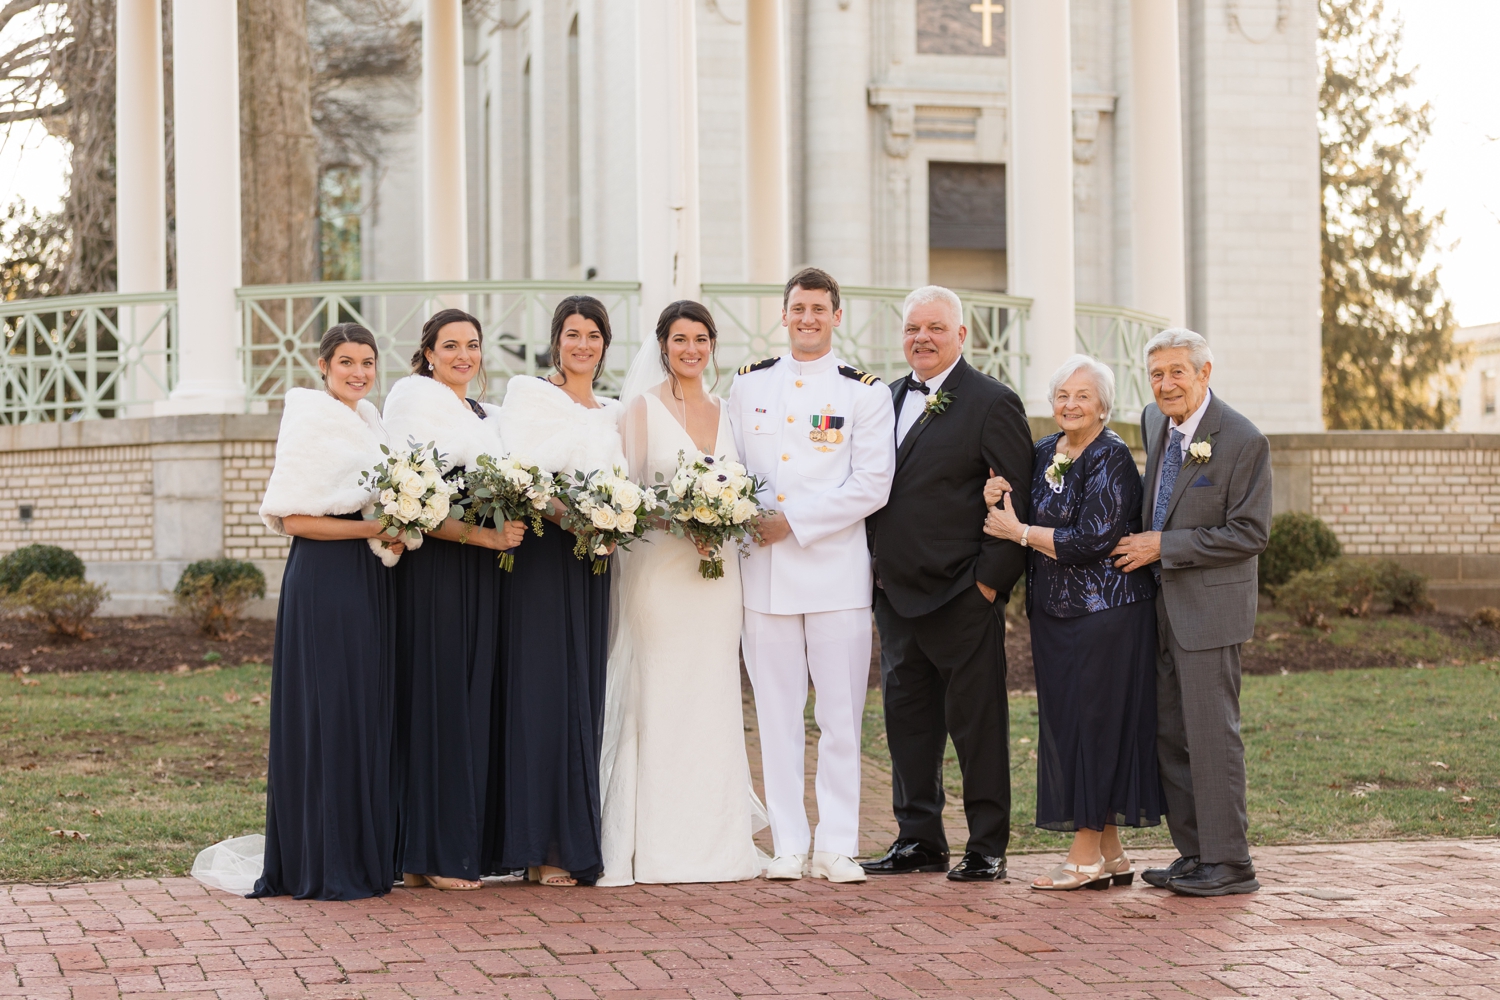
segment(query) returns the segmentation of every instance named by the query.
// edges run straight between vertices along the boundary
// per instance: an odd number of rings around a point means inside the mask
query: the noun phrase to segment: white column
[[[1075,349],[1075,303],[1070,23],[1070,0],[1010,0],[1008,11],[1010,157],[1007,170],[1009,225],[1007,248],[1010,293],[1035,300],[1026,327],[1026,349],[1030,357],[1025,376],[1024,397],[1030,415],[1051,415],[1046,396],[1048,378]]]
[[[786,280],[789,268],[788,185],[786,154],[786,114],[784,75],[782,0],[747,0],[745,13],[747,56],[747,162],[746,166],[748,238],[748,281],[760,283],[780,283]]]
[[[173,7],[174,103],[178,311],[179,317],[178,382],[169,399],[157,404],[157,413],[237,413],[245,410],[245,392],[238,350],[241,335],[235,293],[241,282],[241,215],[237,21],[236,5],[225,2],[178,2]]]
[[[870,3],[808,0],[806,7],[805,110],[805,217],[807,261],[795,262],[826,268],[841,284],[862,285],[872,282],[872,267],[870,111],[867,94],[870,72]]]
[[[1178,14],[1178,0],[1131,0],[1132,73],[1132,233],[1136,308],[1168,318],[1174,326],[1186,324],[1186,270],[1184,185]]]
[[[636,11],[636,127],[638,267],[641,284],[641,336],[651,337],[660,311],[673,300],[699,297],[701,284],[700,249],[697,104],[697,71],[694,0],[638,0]]]
[[[166,290],[166,237],[163,64],[160,0],[120,0],[117,10],[116,59],[117,285],[120,293],[159,292]],[[130,376],[125,391],[138,400],[156,400],[165,396],[167,363],[163,351],[167,344],[167,329],[158,306],[132,307],[122,321],[127,336],[137,337],[137,347],[145,354],[139,367]],[[131,416],[148,416],[147,412],[131,412]]]
[[[425,0],[422,36],[422,153],[424,278],[429,281],[462,281],[468,279],[464,119],[464,50],[462,0]]]

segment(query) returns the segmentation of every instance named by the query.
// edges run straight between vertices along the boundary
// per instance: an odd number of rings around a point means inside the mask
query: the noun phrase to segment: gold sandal
[[[1040,891],[1069,891],[1081,888],[1097,890],[1107,889],[1110,884],[1110,875],[1105,872],[1105,863],[1101,857],[1100,863],[1090,866],[1082,866],[1069,862],[1058,865],[1046,876],[1051,882],[1046,885],[1040,884],[1040,880],[1031,883],[1031,888]]]
[[[553,869],[543,875],[543,870],[551,866],[529,866],[527,870],[527,881],[534,882],[546,887],[572,887],[577,885],[577,880],[569,873],[560,869]]]
[[[1104,861],[1103,874],[1110,877],[1114,886],[1128,886],[1132,884],[1134,874],[1132,864],[1123,849],[1121,855],[1116,859]]]
[[[443,891],[472,891],[484,888],[481,882],[421,874],[403,873],[403,885],[408,888],[430,887]]]

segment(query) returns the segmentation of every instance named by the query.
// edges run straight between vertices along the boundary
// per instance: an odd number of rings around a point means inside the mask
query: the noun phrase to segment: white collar
[[[925,383],[931,391],[935,391],[939,390],[946,379],[952,372],[962,358],[962,354],[949,367]],[[913,370],[909,376],[909,387],[912,382],[921,382],[920,378]]]
[[[797,375],[818,375],[839,366],[838,360],[830,348],[830,351],[815,359],[807,361],[799,361],[789,354],[786,358],[791,372]]]
[[[1213,397],[1211,389],[1206,392],[1204,402],[1180,424],[1174,424],[1169,417],[1168,429],[1175,429],[1183,435],[1183,446],[1185,447],[1192,442],[1199,426]]]

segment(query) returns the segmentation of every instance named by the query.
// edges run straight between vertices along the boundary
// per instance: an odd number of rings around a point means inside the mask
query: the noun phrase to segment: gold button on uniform
[[[783,461],[785,461],[789,460],[789,454],[783,454],[781,457]]]
[[[784,494],[778,494],[777,497],[778,502],[784,502],[786,498]]]
[[[789,415],[787,418],[787,422],[790,423],[794,423],[795,418],[793,416]]]
[[[800,380],[795,381],[795,387],[799,388],[803,387],[804,383]]]

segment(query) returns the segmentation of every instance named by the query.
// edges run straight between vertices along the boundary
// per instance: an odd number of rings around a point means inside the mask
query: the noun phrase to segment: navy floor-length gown
[[[401,805],[397,862],[400,872],[469,879],[495,873],[483,848],[486,802],[490,792],[490,766],[500,603],[505,584],[495,550],[427,537],[419,549],[407,552],[396,568],[398,679],[397,747],[401,766]]]
[[[500,867],[512,869],[546,864],[567,870],[584,883],[594,882],[602,870],[600,768],[609,623],[609,590],[613,571],[595,576],[588,561],[573,556],[574,535],[548,523],[542,536],[529,533],[515,553],[514,572],[502,598],[501,721],[496,764],[503,772],[494,820]]]
[[[392,889],[395,830],[393,746],[395,651],[391,575],[363,539],[324,541],[293,538],[281,586],[274,646],[270,719],[265,862],[252,897],[290,895],[300,899],[349,900],[381,895]],[[358,513],[340,516],[359,520]]]
[[[1039,712],[1037,827],[1059,831],[1102,830],[1105,825],[1146,826],[1159,824],[1163,801],[1156,763],[1156,650],[1155,585],[1149,570],[1121,573],[1108,555],[1121,536],[1140,530],[1142,483],[1127,444],[1106,429],[1079,455],[1056,492],[1044,478],[1061,435],[1037,442],[1031,495],[1034,525],[1054,528],[1055,559],[1034,551],[1029,554],[1027,597]]]

